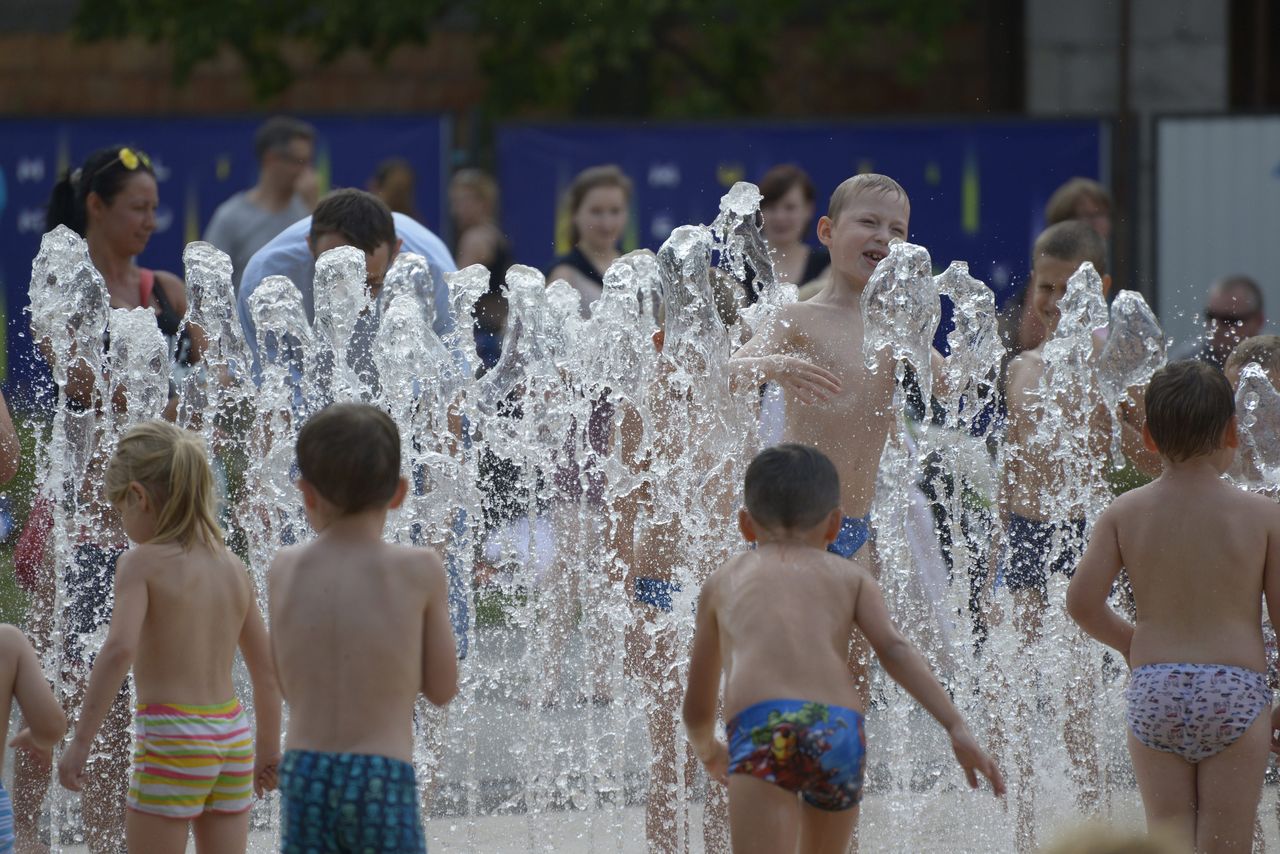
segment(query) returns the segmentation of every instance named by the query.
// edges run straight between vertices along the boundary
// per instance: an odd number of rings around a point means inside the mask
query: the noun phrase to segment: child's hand
[[[1002,776],[993,759],[981,749],[963,722],[955,725],[950,731],[953,751],[959,763],[965,771],[966,778],[971,788],[978,788],[977,772],[989,780],[996,796],[1002,797],[1005,793],[1005,785]]]
[[[25,751],[34,759],[43,766],[49,766],[52,762],[52,747],[41,747],[34,739],[29,727],[24,727],[8,743],[10,747]]]
[[[57,770],[60,784],[70,791],[77,792],[81,790],[84,774],[84,769],[91,747],[91,742],[85,742],[77,738],[73,738],[59,761]]]
[[[272,754],[265,756],[255,756],[254,781],[254,793],[259,798],[264,798],[265,792],[278,789],[278,769],[281,759],[281,754],[277,751]]]
[[[1276,706],[1272,711],[1271,716],[1271,752],[1280,754],[1280,738],[1277,737],[1277,732],[1280,732],[1280,706]]]
[[[727,742],[717,739],[712,742],[709,753],[703,755],[700,751],[699,758],[706,768],[709,776],[714,780],[724,785],[728,785],[728,764],[729,760]]]
[[[840,391],[841,387],[838,379],[828,371],[811,363],[797,357],[785,355],[773,355],[765,358],[765,379],[776,383],[796,396],[801,402],[812,404],[824,402]]]

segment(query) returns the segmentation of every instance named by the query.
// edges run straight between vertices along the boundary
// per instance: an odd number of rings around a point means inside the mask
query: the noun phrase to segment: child
[[[950,734],[953,748],[971,787],[977,787],[976,771],[989,779],[997,796],[1005,792],[1002,778],[992,759],[982,751],[922,658],[892,624],[878,587],[859,560],[846,561],[825,552],[842,528],[841,490],[835,465],[815,447],[787,443],[765,450],[752,461],[745,476],[745,508],[739,512],[739,529],[757,548],[737,556],[713,573],[701,590],[683,716],[690,743],[712,776],[728,783],[733,851],[818,851],[844,852],[856,825],[865,755],[863,703],[847,675],[847,654],[854,628],[864,635],[889,675],[917,699]],[[713,737],[722,666],[725,673],[724,707],[729,744]]]
[[[891,240],[907,238],[910,207],[905,190],[891,177],[862,173],[844,181],[831,196],[828,213],[817,221],[818,238],[831,254],[830,281],[815,298],[785,306],[762,332],[737,352],[731,362],[735,385],[777,383],[787,395],[784,440],[816,445],[834,461],[841,485],[840,504],[848,514],[829,550],[850,559],[871,539],[870,516],[881,456],[894,415],[891,407],[896,374],[890,361],[884,358],[876,370],[868,370],[863,353],[862,292],[876,266],[888,253]],[[849,659],[863,703],[869,697],[866,671],[867,649],[858,641]]]
[[[6,736],[13,698],[17,700],[26,724],[9,742],[9,746],[33,755],[46,764],[50,763],[52,749],[62,738],[66,731],[66,717],[43,674],[34,648],[20,630],[10,625],[0,625],[0,687],[0,710],[3,714],[0,730],[0,738]],[[8,792],[0,784],[0,851],[11,852],[15,843],[13,809]]]
[[[433,550],[385,544],[382,537],[388,510],[400,506],[408,485],[401,473],[401,441],[395,424],[384,412],[364,404],[334,404],[314,415],[298,433],[297,454],[305,513],[318,535],[314,542],[280,551],[269,572],[271,640],[291,718],[282,770],[282,852],[329,850],[324,840],[347,839],[363,850],[425,851],[412,758],[412,720],[419,692],[438,707],[447,704],[457,692],[456,648],[449,618],[447,580],[442,562]]]
[[[265,630],[250,577],[242,563],[226,547],[216,519],[214,483],[199,437],[163,421],[147,421],[131,429],[120,441],[106,471],[105,496],[120,513],[129,539],[136,544],[118,559],[114,603],[107,638],[94,663],[76,731],[59,764],[59,779],[64,787],[79,792],[92,742],[132,665],[137,689],[134,762],[127,798],[126,839],[130,851],[185,852],[189,823],[193,824],[198,851],[244,851],[252,796],[274,787],[279,756],[280,701]],[[232,673],[237,647],[242,653],[252,681],[256,721],[256,739],[234,692]]]
[[[1068,591],[1067,611],[1088,634],[1120,652],[1133,669],[1126,693],[1130,751],[1150,829],[1160,825],[1179,836],[1183,846],[1201,851],[1249,850],[1273,728],[1280,726],[1280,711],[1271,712],[1271,692],[1266,682],[1260,601],[1264,595],[1273,624],[1280,615],[1280,508],[1273,502],[1237,489],[1220,479],[1238,444],[1230,383],[1215,367],[1194,361],[1175,362],[1156,372],[1146,391],[1144,440],[1161,455],[1165,471],[1156,481],[1120,496],[1100,517]],[[1109,608],[1106,602],[1121,568],[1128,572],[1140,619],[1135,627]]]

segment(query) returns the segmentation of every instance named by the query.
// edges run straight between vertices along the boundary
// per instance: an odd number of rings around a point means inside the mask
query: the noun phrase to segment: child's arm
[[[16,627],[6,626],[1,629],[4,646],[16,652],[16,668],[13,686],[13,695],[17,700],[26,724],[9,743],[11,747],[23,749],[43,758],[45,763],[51,760],[52,747],[65,735],[67,724],[65,715],[41,669],[37,655],[26,636]]]
[[[735,392],[750,388],[758,388],[766,382],[773,382],[788,390],[803,402],[812,404],[825,401],[840,390],[839,380],[828,371],[802,359],[782,353],[788,348],[791,328],[796,321],[784,321],[776,315],[760,333],[736,352],[730,360],[730,385]]]
[[[856,602],[854,618],[887,673],[897,682],[946,729],[951,739],[953,751],[972,789],[977,787],[977,772],[989,780],[996,795],[1003,796],[1005,789],[1004,781],[993,759],[980,748],[956,708],[919,653],[893,625],[878,585],[868,574],[860,571],[861,580]]]
[[[714,730],[720,691],[720,678],[722,663],[717,619],[711,597],[711,591],[715,578],[714,574],[702,587],[697,607],[695,633],[692,647],[687,685],[682,710],[682,716],[688,740],[698,758],[706,767],[710,776],[723,783],[727,783],[728,750],[725,743],[715,738]]]
[[[434,551],[427,551],[429,582],[429,596],[423,623],[422,673],[421,690],[425,697],[436,706],[446,706],[457,693],[457,648],[449,616],[447,575],[440,559]]]
[[[1268,519],[1270,523],[1268,530],[1267,545],[1264,567],[1264,594],[1266,606],[1272,627],[1280,635],[1280,508],[1273,505],[1268,508]],[[1280,727],[1280,706],[1276,706],[1271,713],[1271,730],[1272,734],[1271,749],[1273,753],[1280,753],[1280,741],[1275,734]]]
[[[260,798],[265,791],[275,789],[278,783],[277,771],[281,758],[280,738],[282,711],[282,699],[265,622],[258,606],[256,594],[251,583],[251,601],[239,638],[239,647],[250,676],[254,703],[255,733],[254,792]]]
[[[93,664],[86,695],[72,739],[57,766],[61,785],[72,791],[80,791],[84,768],[94,739],[106,715],[119,692],[134,660],[148,606],[148,594],[146,582],[148,566],[137,559],[135,550],[129,550],[119,557],[115,578],[113,607],[107,638]]]
[[[1134,626],[1115,612],[1107,603],[1115,580],[1123,566],[1114,518],[1114,505],[1102,514],[1091,535],[1083,556],[1069,585],[1066,603],[1068,613],[1081,629],[1100,642],[1119,651],[1128,663]]]

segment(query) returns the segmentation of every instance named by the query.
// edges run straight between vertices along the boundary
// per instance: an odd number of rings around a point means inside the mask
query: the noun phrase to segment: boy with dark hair
[[[339,836],[371,850],[425,851],[412,758],[412,720],[418,694],[443,707],[457,692],[457,656],[449,620],[446,575],[440,559],[432,550],[385,544],[381,538],[388,512],[402,502],[408,483],[400,473],[400,437],[394,424],[383,411],[363,404],[335,404],[314,415],[301,430],[296,444],[306,516],[319,535],[313,542],[279,552],[269,572],[271,639],[283,694],[291,712],[282,770],[282,851],[330,850],[324,841]]]
[[[1162,828],[1177,835],[1186,848],[1205,852],[1249,850],[1273,731],[1280,725],[1280,711],[1272,712],[1259,605],[1264,596],[1273,625],[1280,616],[1280,509],[1275,502],[1238,489],[1221,479],[1237,447],[1233,394],[1227,379],[1215,367],[1196,361],[1181,361],[1156,371],[1147,389],[1144,441],[1163,458],[1164,471],[1156,481],[1118,497],[1100,517],[1068,591],[1067,610],[1086,633],[1120,652],[1133,670],[1126,693],[1129,747],[1150,829]],[[1106,604],[1121,568],[1127,572],[1141,620],[1134,626]]]
[[[884,667],[949,732],[954,752],[972,788],[981,772],[999,796],[1004,792],[1003,780],[992,759],[982,751],[921,656],[893,625],[878,587],[859,559],[847,560],[826,551],[841,529],[840,484],[835,465],[815,447],[786,444],[765,450],[752,461],[745,476],[746,507],[739,512],[739,530],[758,547],[735,557],[713,573],[701,590],[683,716],[690,743],[712,776],[728,783],[732,842],[734,852],[845,852],[857,821],[865,756],[863,704],[847,673],[847,656],[855,628],[864,635]],[[724,705],[729,743],[715,739],[714,731],[722,668],[725,676]]]
[[[256,186],[232,196],[218,207],[205,230],[204,239],[230,255],[233,268],[233,285],[238,289],[248,261],[254,254],[288,226],[307,216],[311,206],[303,197],[301,190],[310,173],[315,144],[315,130],[311,125],[293,118],[277,116],[266,121],[254,134],[254,147],[259,165],[259,177]]]

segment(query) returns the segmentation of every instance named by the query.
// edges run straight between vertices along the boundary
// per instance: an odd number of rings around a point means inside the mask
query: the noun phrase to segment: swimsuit
[[[1046,590],[1049,573],[1059,573],[1069,577],[1073,575],[1085,543],[1085,521],[1081,519],[1062,521],[1036,521],[1011,513],[1006,531],[1006,547],[1001,563],[1001,581],[1011,591],[1036,588],[1042,591]]]
[[[1128,726],[1137,740],[1151,749],[1172,753],[1191,763],[1196,763],[1215,755],[1228,747],[1244,734],[1257,717],[1270,710],[1271,692],[1264,673],[1228,665],[1163,663],[1141,666],[1133,671],[1126,692]]]
[[[727,724],[730,774],[748,774],[801,795],[808,804],[819,809],[837,811],[853,808],[860,802],[866,751],[863,715],[857,711],[838,706],[796,700],[781,699],[761,702],[744,709]]]
[[[81,543],[75,547],[73,559],[64,572],[64,587],[67,597],[65,608],[64,653],[69,661],[81,663],[85,661],[84,637],[95,633],[110,621],[112,609],[114,579],[117,562],[125,548],[105,547],[92,543]]]
[[[0,784],[0,854],[12,854],[14,847],[14,818],[11,800],[7,791]]]
[[[280,769],[280,788],[283,794],[280,851],[284,854],[319,854],[323,852],[425,852],[426,848],[419,810],[414,769],[408,763],[380,755],[287,750]]]
[[[827,546],[827,551],[847,559],[851,558],[871,539],[870,514],[860,517],[843,517],[841,527],[837,538]]]
[[[253,792],[254,744],[249,721],[237,699],[216,705],[138,704],[135,711],[135,742],[133,768],[127,798],[127,807],[137,812],[177,819],[193,819],[204,813],[241,813],[251,808]]]
[[[636,602],[655,607],[664,612],[672,612],[674,595],[682,590],[682,586],[676,582],[654,577],[636,577],[635,582],[635,590],[634,597]]]

